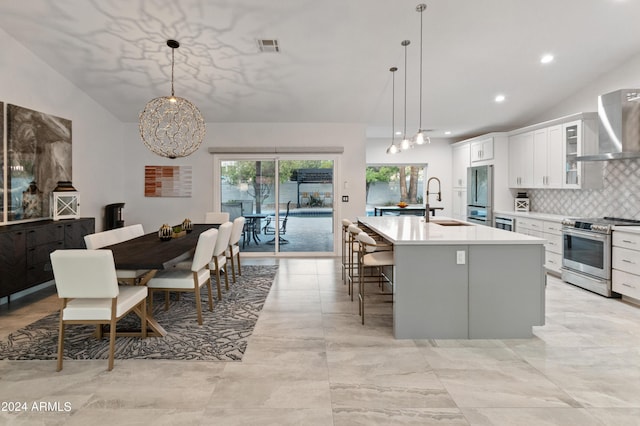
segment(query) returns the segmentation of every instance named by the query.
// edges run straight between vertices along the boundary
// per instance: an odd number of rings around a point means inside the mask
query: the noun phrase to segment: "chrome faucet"
[[[426,200],[425,211],[425,222],[429,222],[430,211],[428,210],[430,209],[429,204],[429,197],[430,193],[429,190],[430,184],[432,180],[436,180],[438,184],[437,201],[442,201],[441,196],[441,184],[440,180],[436,177],[432,177],[428,179],[426,187],[426,197],[425,202]]]

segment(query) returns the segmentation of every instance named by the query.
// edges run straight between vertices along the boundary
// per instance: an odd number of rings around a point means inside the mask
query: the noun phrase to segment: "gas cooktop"
[[[573,218],[563,219],[562,223],[565,227],[576,228],[593,231],[595,232],[610,233],[613,226],[627,226],[640,225],[640,220],[611,217],[601,217],[597,218]]]

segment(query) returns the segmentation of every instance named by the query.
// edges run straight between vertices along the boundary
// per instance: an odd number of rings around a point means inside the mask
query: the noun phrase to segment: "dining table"
[[[256,245],[260,243],[261,240],[259,236],[260,232],[260,220],[267,218],[270,215],[263,213],[251,213],[249,214],[244,214],[246,221],[245,228],[246,236],[243,242],[243,247],[250,242],[252,238]]]
[[[157,232],[149,233],[139,237],[108,246],[102,248],[112,250],[116,270],[150,270],[139,282],[138,285],[145,285],[155,275],[158,270],[168,269],[180,262],[192,257],[195,250],[199,236],[203,232],[212,228],[218,228],[220,224],[193,224],[193,230],[178,237],[167,240],[161,240]],[[166,336],[166,331],[153,317],[152,313],[148,312],[147,319],[150,334],[154,336]]]

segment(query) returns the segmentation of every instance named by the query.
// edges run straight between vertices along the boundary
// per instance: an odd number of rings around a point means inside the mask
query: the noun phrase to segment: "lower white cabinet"
[[[528,235],[546,239],[545,248],[545,268],[549,271],[559,275],[561,274],[562,260],[562,234],[560,222],[537,219],[523,218],[516,218],[516,231]]]
[[[640,300],[640,234],[633,233],[615,230],[612,236],[612,268],[612,290],[625,296]]]

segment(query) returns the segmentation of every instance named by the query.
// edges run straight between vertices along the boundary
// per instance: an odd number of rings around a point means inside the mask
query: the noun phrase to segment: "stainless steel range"
[[[562,280],[607,297],[621,297],[618,293],[613,292],[611,288],[611,235],[613,226],[639,225],[640,221],[609,217],[599,218],[567,219],[562,220],[563,248],[563,257]]]

